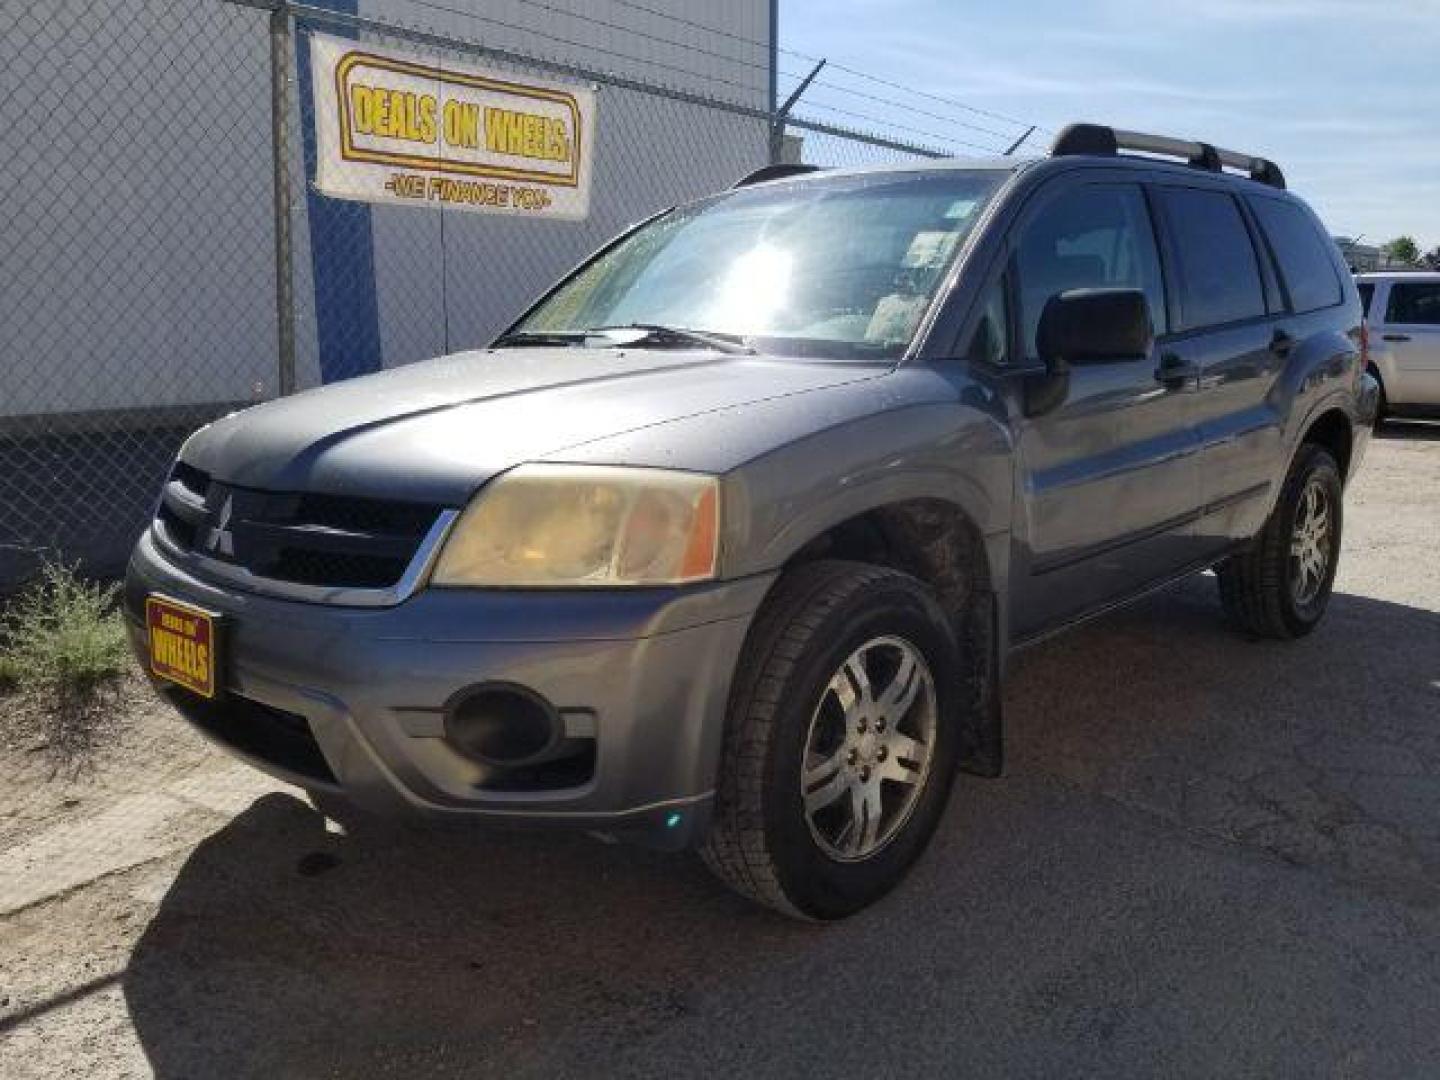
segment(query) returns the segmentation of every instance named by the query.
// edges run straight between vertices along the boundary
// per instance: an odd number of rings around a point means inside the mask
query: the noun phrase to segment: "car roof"
[[[1060,156],[1032,156],[1022,157],[986,156],[925,159],[834,168],[820,167],[755,182],[754,187],[765,187],[799,181],[814,181],[868,175],[897,175],[931,173],[937,171],[1058,172],[1086,166],[1160,173],[1182,180],[1201,178],[1235,184],[1250,191],[1276,198],[1296,198],[1293,192],[1272,186],[1232,172],[1215,172],[1183,163],[1136,155],[1071,154]]]
[[[1386,271],[1368,271],[1356,273],[1354,277],[1359,281],[1385,281],[1400,280],[1430,282],[1440,281],[1440,271],[1420,270],[1388,270]]]
[[[926,158],[913,161],[880,163],[857,166],[833,167],[824,166],[802,167],[803,171],[798,171],[770,179],[756,180],[754,186],[778,184],[799,180],[813,181],[819,179],[842,178],[861,175],[923,173],[938,171],[1012,171],[1022,166],[1034,164],[1039,158],[987,157],[972,157],[958,158],[947,157],[943,158]]]
[[[824,174],[821,179],[872,174],[896,176],[939,170],[995,170],[1020,176],[1028,172],[1039,181],[1047,174],[1064,172],[1080,166],[1115,168],[1172,175],[1177,180],[1194,180],[1198,173],[1232,184],[1253,184],[1253,192],[1259,195],[1261,187],[1269,194],[1303,202],[1287,192],[1283,171],[1269,158],[1227,150],[1210,143],[1077,121],[1057,132],[1046,157],[1016,157],[989,155],[982,157],[927,158],[906,163],[828,170],[803,164],[770,164],[741,179],[736,187],[764,186]],[[1033,128],[1010,148],[1019,147]]]
[[[1045,157],[1015,157],[992,154],[978,157],[928,158],[902,163],[889,163],[829,170],[815,165],[776,163],[762,167],[736,183],[736,188],[793,182],[803,177],[811,179],[863,175],[898,175],[939,170],[981,170],[1042,175],[1069,170],[1081,165],[1170,173],[1177,178],[1193,179],[1198,173],[1229,183],[1248,184],[1282,198],[1289,195],[1281,168],[1267,158],[1220,148],[1207,142],[1115,128],[1107,125],[1080,122],[1069,124],[1056,134]]]

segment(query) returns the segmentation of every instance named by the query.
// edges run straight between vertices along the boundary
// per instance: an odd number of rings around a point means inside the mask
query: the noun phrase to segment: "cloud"
[[[1440,15],[1440,0],[1407,0],[1359,2],[1355,0],[1205,0],[1177,6],[1172,15],[1180,20],[1238,23],[1304,22],[1317,19],[1351,21],[1360,29],[1377,22],[1398,23],[1433,23]]]
[[[902,105],[878,113],[944,135],[946,113],[984,126],[993,123],[951,105],[954,101],[1053,129],[1079,119],[1200,139],[1276,159],[1298,192],[1313,201],[1334,230],[1388,236],[1410,231],[1432,246],[1440,240],[1440,85],[1435,60],[1440,33],[1440,0],[1089,0],[1036,0],[978,8],[948,0],[839,0],[840,12],[824,0],[785,0],[782,26],[789,42],[933,96],[907,96],[905,89],[849,83],[902,102],[912,101],[933,115],[907,118]],[[858,109],[860,104],[815,88],[815,100]],[[954,137],[993,140],[955,126]]]

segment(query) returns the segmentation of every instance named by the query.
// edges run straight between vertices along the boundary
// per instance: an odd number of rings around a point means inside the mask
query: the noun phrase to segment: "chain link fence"
[[[791,114],[772,144],[773,115],[757,103],[602,70],[606,50],[596,45],[596,70],[568,59],[525,54],[459,33],[302,3],[278,5],[261,0],[5,0],[0,10],[0,181],[10,195],[0,312],[0,591],[25,579],[44,556],[79,562],[93,573],[116,574],[148,519],[165,470],[187,433],[216,416],[278,395],[488,343],[526,304],[613,234],[656,210],[723,188],[775,156],[831,167],[939,157],[939,152]],[[315,190],[315,125],[310,106],[309,38],[318,33],[348,37],[436,62],[465,63],[595,89],[599,116],[590,215],[583,221],[532,220],[441,208],[376,205],[328,198]]]

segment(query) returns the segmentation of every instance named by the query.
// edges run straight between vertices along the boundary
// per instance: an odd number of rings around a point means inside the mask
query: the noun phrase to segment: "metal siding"
[[[0,416],[245,400],[275,392],[275,342],[268,43],[266,13],[226,6],[196,24],[191,4],[178,0],[90,0],[33,7],[38,33],[0,39],[0,183],[7,193],[0,295]]]
[[[482,40],[486,43],[551,59],[610,70],[622,75],[718,97],[759,108],[769,107],[770,0],[741,0],[719,4],[711,0],[635,0],[644,7],[668,13],[671,19],[609,0],[437,0],[439,7],[411,0],[362,0],[362,11],[386,20]]]

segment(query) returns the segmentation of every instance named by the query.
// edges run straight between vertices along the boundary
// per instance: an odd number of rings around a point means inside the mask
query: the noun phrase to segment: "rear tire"
[[[919,580],[894,570],[851,562],[823,561],[800,566],[782,577],[757,619],[738,668],[731,699],[712,825],[701,851],[706,864],[723,882],[748,898],[795,917],[824,920],[847,917],[893,889],[924,850],[944,810],[956,768],[963,676],[955,633],[937,601]]]
[[[1247,549],[1218,566],[1217,575],[1222,605],[1230,621],[1245,632],[1263,638],[1291,639],[1306,635],[1318,625],[1328,605],[1341,547],[1343,516],[1343,490],[1339,469],[1329,450],[1310,442],[1301,446],[1269,519]]]

